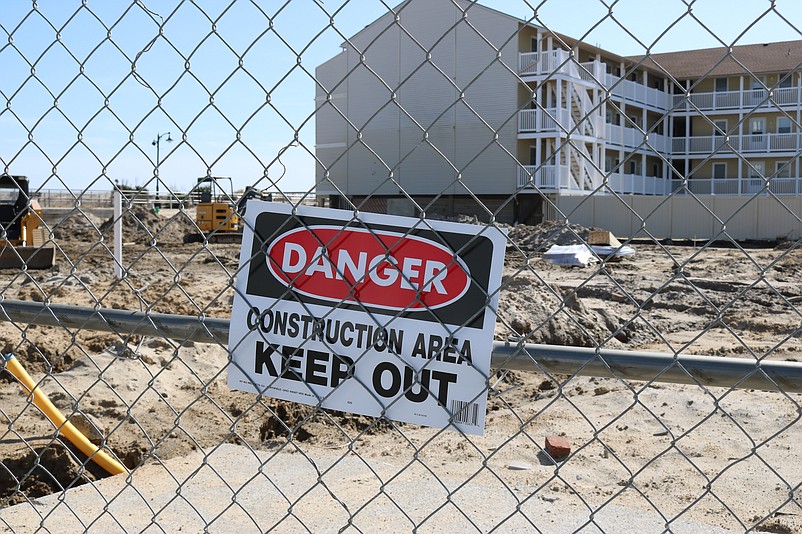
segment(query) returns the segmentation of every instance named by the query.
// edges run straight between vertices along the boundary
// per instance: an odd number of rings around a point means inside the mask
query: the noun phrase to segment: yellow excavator
[[[42,210],[38,202],[30,197],[28,177],[2,174],[0,178],[0,269],[20,269],[24,266],[29,269],[49,269],[55,264],[55,246],[47,246],[47,233],[42,221]]]
[[[270,200],[271,196],[249,186],[236,202],[234,202],[233,184],[230,177],[214,177],[208,176],[198,179],[193,193],[199,200],[196,206],[195,223],[200,231],[186,234],[183,239],[184,243],[197,243],[206,240],[211,243],[241,243],[242,237],[241,218],[244,214],[247,200],[253,198]]]
[[[183,239],[184,243],[192,243],[203,242],[205,238],[208,242],[234,243],[241,242],[242,235],[239,224],[239,217],[235,210],[233,203],[233,185],[230,177],[208,177],[198,178],[196,186],[191,193],[197,198],[195,222],[199,231],[186,234]],[[227,182],[228,186],[228,191],[221,184]]]

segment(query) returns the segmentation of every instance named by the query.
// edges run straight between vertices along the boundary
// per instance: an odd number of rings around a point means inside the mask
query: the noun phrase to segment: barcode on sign
[[[450,403],[451,412],[453,416],[453,422],[473,426],[478,426],[479,405],[476,403],[472,403],[464,401],[452,400]]]

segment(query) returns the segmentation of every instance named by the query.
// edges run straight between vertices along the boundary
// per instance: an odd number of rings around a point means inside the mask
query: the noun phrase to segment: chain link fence
[[[802,326],[800,162],[802,119],[802,10],[791,2],[730,3],[698,0],[662,2],[410,0],[393,6],[380,0],[188,1],[9,3],[0,15],[0,145],[2,225],[0,331],[5,358],[0,389],[0,528],[7,531],[241,531],[802,532],[802,364],[798,363]],[[342,340],[315,326],[283,355],[281,376],[252,393],[229,388],[228,374],[242,370],[229,351],[232,305],[258,306],[236,282],[254,271],[272,241],[289,228],[311,231],[324,211],[304,211],[309,204],[348,212],[308,265],[325,272],[324,252],[349,232],[364,231],[387,259],[395,249],[374,213],[408,217],[398,239],[430,234],[454,258],[492,232],[504,234],[505,254],[500,287],[483,287],[482,301],[495,327],[488,374],[455,346],[474,326],[474,316],[450,326],[422,295],[441,279],[419,280],[415,300],[392,311],[367,302],[357,285],[380,274],[412,286],[416,270],[372,263],[325,312],[289,277],[282,297],[304,308],[315,325],[343,310],[364,312],[372,341],[345,354]],[[431,360],[410,374],[399,396],[441,400],[431,378],[439,361],[450,357],[482,376],[482,397],[487,397],[484,434],[465,433],[466,407],[441,402],[445,429],[396,421],[393,401],[376,397],[378,416],[323,407],[336,395],[308,386],[308,405],[275,399],[266,392],[301,366],[298,353],[330,354],[350,373],[376,345],[392,346],[391,334],[415,337],[406,320],[421,305],[444,338],[424,349]],[[244,208],[255,199],[290,204],[273,230],[259,230]],[[450,245],[441,221],[477,224],[461,246]],[[360,269],[352,258],[329,271],[331,284]],[[306,380],[317,383],[324,360],[306,356]],[[110,211],[114,191],[123,192],[121,216]],[[258,235],[240,258],[242,231]],[[122,256],[114,254],[115,226],[122,229]],[[223,212],[207,227],[203,205]],[[278,303],[262,312],[261,322],[281,310]],[[262,328],[261,343],[272,344],[271,328]]]

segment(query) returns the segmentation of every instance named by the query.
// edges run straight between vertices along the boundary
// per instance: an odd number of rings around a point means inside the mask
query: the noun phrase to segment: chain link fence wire
[[[802,106],[802,10],[781,0],[734,4],[707,0],[674,0],[657,5],[622,0],[528,1],[411,0],[395,5],[380,0],[188,1],[8,3],[0,15],[0,166],[10,185],[0,188],[3,379],[0,383],[0,525],[6,531],[251,531],[802,532],[802,436],[799,379],[802,214],[800,165]],[[345,209],[353,214],[343,233],[367,211],[410,216],[412,236],[439,218],[473,223],[507,233],[505,262],[498,306],[484,435],[477,436],[321,408],[324,397],[307,406],[230,389],[225,381],[232,364],[226,337],[237,280],[254,258],[239,258],[245,201],[254,199]],[[122,194],[123,257],[114,257],[113,191]],[[405,313],[381,315],[360,304],[376,329],[393,328]],[[225,215],[209,227],[200,215],[204,201],[217,200]],[[294,350],[338,350],[333,341],[311,335]],[[73,426],[92,443],[83,449],[64,437]],[[96,460],[106,455],[125,471],[112,477]],[[55,264],[39,270],[33,259],[52,249]],[[406,391],[434,396],[417,375]],[[287,221],[307,228],[311,221],[293,211]],[[46,418],[45,395],[63,418]],[[16,202],[25,175],[30,187]],[[467,323],[448,331],[456,339]],[[441,359],[448,346],[431,349]],[[355,306],[348,298],[331,307]]]

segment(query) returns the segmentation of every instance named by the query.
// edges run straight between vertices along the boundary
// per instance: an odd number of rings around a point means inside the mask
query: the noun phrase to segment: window
[[[763,90],[765,87],[765,77],[763,76],[758,76],[752,79],[752,89],[755,90]]]
[[[776,170],[775,177],[780,178],[791,178],[791,168],[790,161],[776,161]]]
[[[725,179],[727,176],[727,165],[725,161],[721,163],[713,163],[713,179]]]
[[[713,136],[725,136],[728,129],[728,125],[727,120],[714,120]]]
[[[654,164],[653,162],[653,169],[652,176],[657,177],[662,177],[662,165],[659,163],[655,162]]]
[[[656,124],[655,128],[653,124],[650,128],[654,128],[654,132],[659,135],[664,135],[664,123],[661,121]]]
[[[714,91],[717,92],[727,92],[728,90],[728,79],[726,78],[716,78],[715,81],[715,87]]]
[[[788,88],[793,87],[793,73],[787,73],[779,75],[778,86],[780,88]]]
[[[633,115],[632,115],[628,117],[630,118],[628,119],[632,122],[626,126],[633,128],[639,128],[641,127],[640,120],[637,116]]]
[[[630,160],[629,165],[629,174],[635,175],[638,174],[638,165],[636,161],[634,160]]]
[[[612,158],[610,157],[606,157],[605,160],[605,172],[608,173],[612,171]]]
[[[743,192],[751,194],[760,192],[764,188],[765,184],[763,177],[765,174],[765,162],[761,161],[752,161],[747,163],[747,170],[749,178],[743,186]]]
[[[752,161],[748,168],[749,178],[755,179],[762,178],[765,174],[765,162],[761,161]]]
[[[742,148],[746,150],[764,151],[768,149],[768,138],[763,135],[765,132],[765,119],[761,118],[757,119],[752,119],[750,123],[750,131],[751,135],[744,136]]]
[[[787,117],[779,117],[777,120],[777,134],[787,134],[791,133],[791,119]]]
[[[537,160],[536,162],[537,154],[536,146],[530,145],[529,150],[529,165],[537,165]]]

